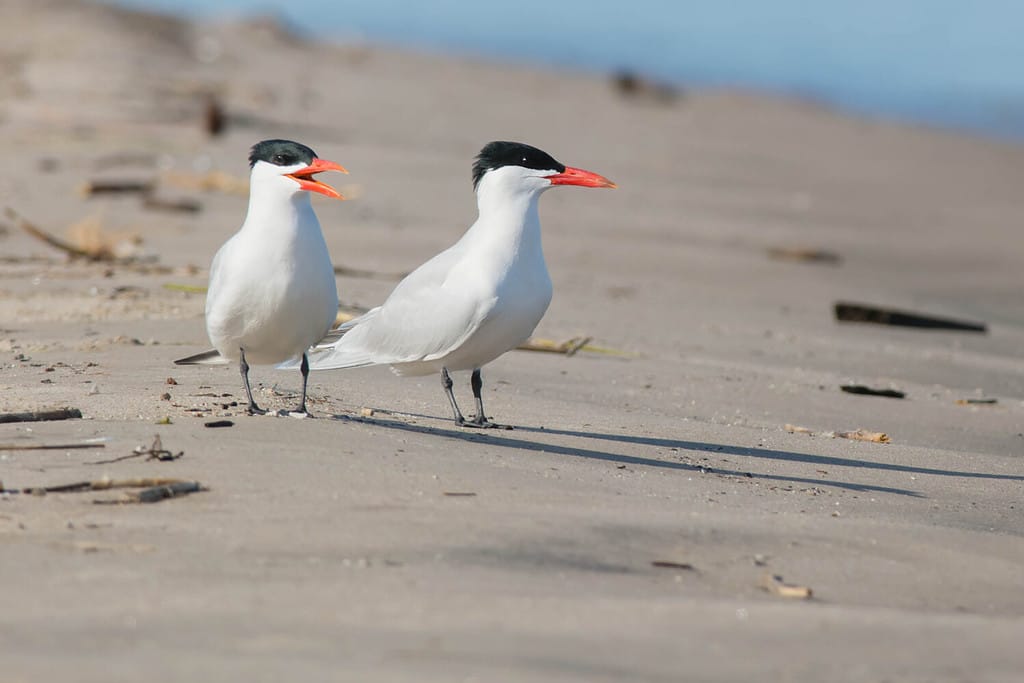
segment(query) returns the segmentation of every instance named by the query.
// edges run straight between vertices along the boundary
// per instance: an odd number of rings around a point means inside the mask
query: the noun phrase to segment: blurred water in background
[[[1024,141],[1024,3],[1020,0],[816,0],[740,0],[732,3],[688,0],[519,0],[512,2],[458,0],[234,0],[119,0],[118,4],[211,18],[258,14],[277,16],[308,35],[327,40],[369,42],[604,73],[624,70],[669,84],[753,89],[800,97],[859,113],[963,130]]]

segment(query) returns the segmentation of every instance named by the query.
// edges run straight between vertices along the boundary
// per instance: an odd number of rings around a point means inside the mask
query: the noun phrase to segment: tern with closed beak
[[[484,416],[481,367],[528,339],[546,311],[553,292],[542,248],[538,204],[539,196],[549,188],[565,185],[614,189],[615,184],[596,173],[565,166],[543,151],[523,143],[498,141],[487,144],[477,156],[472,174],[479,212],[478,219],[456,244],[427,261],[401,281],[382,305],[339,327],[309,353],[309,365],[314,370],[389,365],[398,375],[423,375],[438,372],[457,425],[477,428],[501,427]],[[471,386],[476,405],[476,415],[466,420],[453,395],[450,371],[471,370]]]

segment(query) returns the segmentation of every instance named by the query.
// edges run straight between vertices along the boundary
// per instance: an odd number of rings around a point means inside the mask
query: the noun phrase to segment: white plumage
[[[551,302],[552,286],[543,254],[538,207],[539,195],[556,184],[575,184],[596,187],[615,187],[610,181],[591,173],[566,167],[541,151],[521,143],[498,143],[486,145],[477,162],[475,173],[479,218],[456,244],[426,262],[401,281],[382,305],[338,328],[309,353],[310,366],[314,371],[388,364],[399,375],[423,375],[440,371],[458,425],[483,427],[496,426],[484,417],[480,391],[480,368],[529,338]],[[447,371],[474,370],[473,388],[478,414],[467,422],[456,405]]]
[[[305,414],[306,381],[308,376],[305,352],[326,334],[336,317],[338,302],[334,270],[318,219],[311,205],[309,191],[341,199],[339,192],[313,178],[314,174],[329,170],[345,171],[338,163],[318,159],[311,148],[286,140],[266,140],[253,147],[251,154],[250,198],[246,217],[239,231],[220,248],[212,261],[206,304],[206,326],[209,337],[216,350],[177,361],[178,365],[238,360],[251,413],[263,413],[253,399],[248,376],[249,364],[274,364],[302,358],[303,382],[302,397],[297,412]]]

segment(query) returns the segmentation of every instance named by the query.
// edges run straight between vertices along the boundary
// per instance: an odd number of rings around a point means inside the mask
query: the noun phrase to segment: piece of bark
[[[79,193],[84,197],[111,194],[150,194],[156,186],[152,180],[90,180],[80,186]]]
[[[136,493],[131,493],[126,496],[129,502],[148,503],[154,503],[169,498],[182,496],[201,491],[204,489],[199,482],[193,481],[181,481],[170,484],[158,486],[150,487]]]
[[[902,399],[906,396],[905,392],[893,389],[878,389],[862,385],[840,385],[841,391],[853,394],[875,396]]]
[[[784,427],[785,431],[792,433],[797,433],[802,434],[813,435],[813,431],[810,429],[805,427],[789,424],[787,423]]]
[[[662,560],[651,561],[651,566],[657,568],[675,569],[682,570],[694,571],[695,567],[691,564],[681,562]]]
[[[958,320],[856,303],[844,302],[837,302],[834,306],[834,313],[837,320],[847,322],[856,322],[926,329],[935,329],[983,333],[987,333],[987,326],[983,323],[968,321]]]

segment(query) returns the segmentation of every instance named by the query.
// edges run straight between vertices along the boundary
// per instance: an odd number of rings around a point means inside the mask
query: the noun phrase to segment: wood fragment
[[[808,428],[787,423],[784,427],[785,431],[792,433],[797,433],[802,434],[813,435],[813,431]]]
[[[825,250],[813,248],[771,247],[767,249],[768,256],[773,259],[787,261],[809,263],[817,263],[833,265],[837,265],[841,263],[842,259],[838,254]]]
[[[762,589],[781,597],[795,599],[809,599],[813,597],[813,592],[810,587],[791,584],[784,582],[781,576],[765,573],[761,578],[759,585]]]
[[[869,431],[861,429],[852,431],[838,432],[834,433],[836,437],[854,440],[879,443],[890,443],[890,438],[886,433]]]
[[[969,398],[965,399],[958,399],[955,404],[962,405],[993,405],[998,403],[997,399],[993,398]]]
[[[843,302],[836,302],[834,306],[834,313],[837,320],[847,322],[871,323],[876,324],[927,329],[935,329],[983,333],[987,333],[987,326],[983,323],[952,319],[855,303]]]
[[[849,385],[840,385],[841,391],[853,394],[875,396],[902,399],[906,396],[905,392],[893,389],[880,389],[869,387],[865,385]]]
[[[234,422],[230,420],[217,420],[215,421],[204,422],[204,426],[208,428],[223,428],[232,427],[234,424]]]
[[[375,409],[368,407],[364,407],[359,410],[359,416],[367,418],[375,416]]]
[[[76,408],[61,408],[57,409],[16,413],[4,413],[0,414],[0,423],[36,422],[41,421],[53,421],[82,418],[82,414],[80,410]]]
[[[474,497],[478,495],[474,492],[461,492],[447,491],[442,494],[448,497]]]
[[[692,564],[680,562],[663,560],[657,560],[651,562],[652,567],[661,568],[695,571],[695,568]]]

